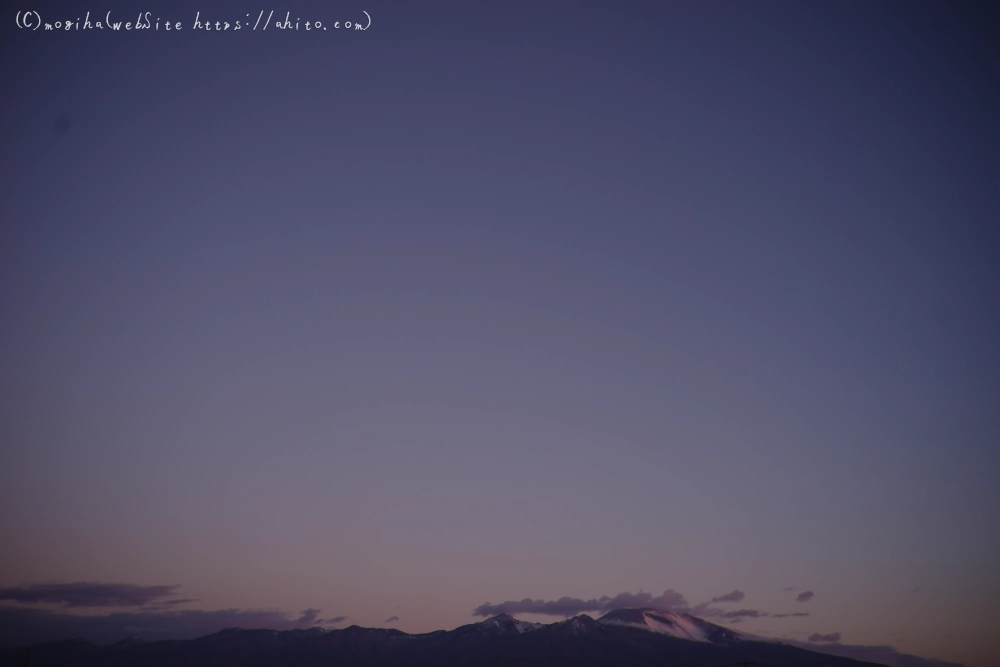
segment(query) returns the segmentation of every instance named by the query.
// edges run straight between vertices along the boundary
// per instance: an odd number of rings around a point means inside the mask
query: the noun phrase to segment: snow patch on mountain
[[[500,614],[484,621],[479,624],[481,628],[494,628],[497,630],[507,630],[512,629],[516,630],[519,634],[531,631],[544,627],[542,623],[533,623],[516,619],[506,614]]]
[[[687,614],[653,609],[619,609],[610,612],[597,620],[604,624],[635,627],[685,640],[717,644],[729,644],[742,641],[761,641],[762,638],[728,629]]]

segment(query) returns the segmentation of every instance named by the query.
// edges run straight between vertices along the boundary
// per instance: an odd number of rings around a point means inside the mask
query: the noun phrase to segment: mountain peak
[[[553,624],[557,628],[572,634],[581,634],[596,631],[601,625],[587,614],[582,614],[557,623]]]
[[[759,641],[757,637],[731,630],[688,614],[652,608],[623,608],[609,612],[597,620],[602,624],[635,627],[681,639],[707,643],[726,645],[743,641]]]
[[[542,624],[523,621],[517,619],[505,613],[501,613],[487,619],[475,625],[479,633],[498,634],[515,633],[519,634],[537,629],[543,627]]]

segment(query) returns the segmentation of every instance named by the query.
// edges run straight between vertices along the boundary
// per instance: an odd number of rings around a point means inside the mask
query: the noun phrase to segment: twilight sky
[[[1000,484],[1000,23],[995,5],[954,3],[305,1],[288,4],[38,0],[34,8],[45,22],[101,15],[181,21],[182,31],[22,31],[5,8],[0,209],[0,624],[0,641],[11,644],[70,631],[107,642],[131,634],[193,636],[226,627],[388,626],[414,632],[455,627],[501,609],[546,622],[628,601],[695,610],[733,628],[794,640],[883,647],[977,667],[1000,666]],[[299,31],[251,30],[261,10],[303,21]],[[251,22],[239,32],[193,31],[196,11],[203,19]],[[334,21],[366,21],[367,32],[333,28]]]

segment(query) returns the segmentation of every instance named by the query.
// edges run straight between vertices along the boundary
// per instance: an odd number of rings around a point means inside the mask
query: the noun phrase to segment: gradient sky
[[[718,608],[769,613],[731,626],[793,640],[839,632],[844,644],[882,646],[977,667],[1000,665],[1000,196],[1000,32],[995,5],[846,2],[303,2],[265,7],[247,2],[39,2],[45,22],[113,12],[181,21],[181,32],[31,32],[16,28],[14,5],[3,16],[3,185],[0,197],[0,590],[4,614],[40,609],[87,614],[238,610],[326,620],[423,632],[468,623],[481,604],[675,590],[693,606],[739,589],[746,597]],[[44,582],[177,586],[171,597],[83,601],[13,594]],[[235,22],[263,10],[327,23],[328,31],[194,32],[194,15]],[[373,20],[367,32],[335,30],[333,21],[362,21],[366,10]]]

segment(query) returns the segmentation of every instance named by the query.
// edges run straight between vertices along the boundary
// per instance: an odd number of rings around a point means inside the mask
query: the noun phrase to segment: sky
[[[454,628],[500,609],[546,623],[628,602],[692,611],[732,628],[835,650],[837,646],[984,667],[1000,666],[1000,484],[1000,20],[995,5],[952,2],[493,2],[354,0],[283,4],[36,0],[26,30],[15,7],[4,9],[0,253],[0,624],[0,641],[11,645],[77,633],[105,643],[130,635],[189,637],[228,627],[395,627],[412,633]],[[90,23],[150,19],[149,30],[84,29]],[[199,21],[229,21],[231,30],[196,30]],[[32,30],[38,20],[72,29]]]

